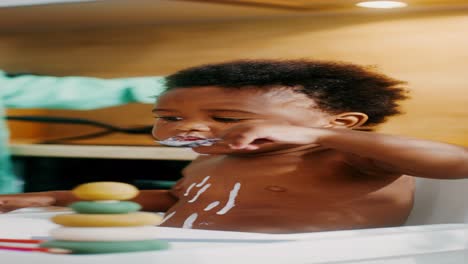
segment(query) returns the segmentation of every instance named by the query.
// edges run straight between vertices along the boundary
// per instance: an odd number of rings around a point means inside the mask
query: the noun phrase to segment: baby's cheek
[[[152,132],[153,137],[158,140],[161,140],[166,139],[170,137],[174,136],[174,132],[171,132],[171,130],[162,126],[154,126]]]
[[[152,135],[155,136],[160,132],[161,128],[160,128],[161,126],[159,125],[157,120],[156,120],[153,122]]]

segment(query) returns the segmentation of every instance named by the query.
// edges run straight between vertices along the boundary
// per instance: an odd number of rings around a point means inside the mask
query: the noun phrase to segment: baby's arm
[[[50,194],[35,193],[35,195],[31,194],[26,194],[4,195],[0,195],[0,213],[4,213],[18,209],[22,208],[33,207],[41,207],[53,205],[55,204],[55,200]]]
[[[455,179],[468,178],[468,149],[463,147],[445,143],[404,137],[387,135],[369,132],[365,132],[342,129],[328,129],[319,139],[317,143],[323,146],[355,154],[372,160],[375,166],[387,171],[427,178],[442,179]]]
[[[171,207],[176,203],[178,199],[168,190],[141,190],[138,196],[131,200],[142,205],[142,210],[146,211],[163,212],[167,211]]]
[[[260,139],[288,144],[309,145],[314,145],[354,154],[371,160],[373,169],[379,169],[387,173],[398,173],[428,178],[443,179],[453,179],[468,178],[468,148],[445,143],[404,137],[380,134],[372,132],[365,132],[348,129],[324,128],[316,128],[267,123],[263,124],[254,124],[240,125],[232,128],[225,133],[222,138],[224,144],[228,144],[233,149],[249,149],[254,150],[262,146],[254,144]]]

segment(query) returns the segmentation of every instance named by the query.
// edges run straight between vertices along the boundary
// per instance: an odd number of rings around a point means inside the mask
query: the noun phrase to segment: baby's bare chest
[[[237,226],[239,222],[250,225],[270,219],[272,215],[282,218],[285,223],[289,221],[293,222],[299,219],[315,219],[316,212],[323,212],[329,214],[341,210],[335,206],[352,201],[358,202],[346,205],[355,208],[367,204],[369,199],[376,199],[376,194],[380,197],[395,197],[401,194],[401,184],[395,187],[395,179],[364,178],[335,164],[324,161],[317,164],[294,161],[283,161],[279,164],[262,160],[258,162],[240,162],[236,160],[213,159],[193,164],[184,171],[184,178],[174,186],[172,192],[177,196],[178,201],[166,214],[164,226],[171,226],[191,228],[198,228],[229,229]]]
[[[243,160],[218,160],[214,159],[198,163],[188,167],[184,171],[184,176],[174,188],[174,192],[180,200],[194,201],[198,199],[224,197],[234,192],[243,199],[254,199],[258,196],[264,195],[264,191],[275,192],[288,192],[300,190],[305,184],[309,185],[314,182],[314,175],[319,175],[311,169],[294,167],[289,164],[266,164],[262,162],[255,163]]]
[[[290,203],[291,200],[297,203],[304,199],[309,203],[316,198],[325,199],[341,199],[373,191],[377,188],[385,187],[385,182],[378,178],[367,178],[338,164],[324,160],[320,162],[306,161],[293,159],[289,160],[244,160],[215,158],[197,163],[184,170],[184,176],[173,189],[173,193],[178,197],[180,202],[190,204],[200,203],[209,204],[213,202],[225,203],[235,200],[241,205],[258,206],[268,204]]]

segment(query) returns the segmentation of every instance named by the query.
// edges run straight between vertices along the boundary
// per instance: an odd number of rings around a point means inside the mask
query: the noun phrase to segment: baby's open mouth
[[[189,147],[191,148],[201,146],[210,146],[214,144],[216,142],[220,140],[221,139],[213,138],[209,139],[196,137],[192,136],[176,136],[165,139],[166,140],[156,141],[156,142],[163,145],[177,147]]]
[[[171,139],[181,141],[190,141],[205,140],[205,138],[190,136],[174,136],[176,137],[171,137]]]

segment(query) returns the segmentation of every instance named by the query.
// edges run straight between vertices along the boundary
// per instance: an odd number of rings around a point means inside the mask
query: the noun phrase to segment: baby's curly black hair
[[[406,82],[394,79],[374,71],[371,67],[365,67],[353,64],[339,62],[308,60],[302,60],[240,60],[215,64],[207,64],[182,70],[166,77],[166,85],[167,89],[213,86],[228,88],[250,88],[254,87],[267,88],[282,86],[290,87],[306,95],[314,100],[322,110],[334,114],[350,111],[365,113],[370,117],[365,126],[371,126],[382,123],[390,116],[400,114],[397,101],[408,98],[402,85]]]

